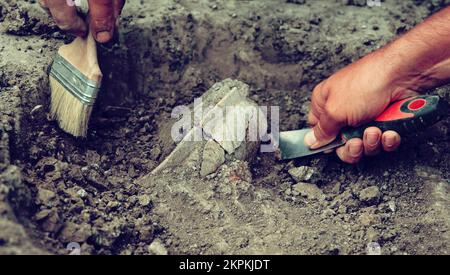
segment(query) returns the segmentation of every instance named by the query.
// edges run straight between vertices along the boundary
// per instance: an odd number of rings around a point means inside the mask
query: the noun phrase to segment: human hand
[[[96,41],[100,43],[107,43],[113,36],[114,30],[117,26],[117,22],[126,0],[88,0],[89,8],[89,25],[77,14],[76,6],[75,5],[76,1],[72,0],[39,0],[40,5],[49,11],[59,28],[74,35],[84,37],[89,33],[88,25]]]
[[[383,50],[379,50],[340,70],[324,81],[317,85],[313,92],[310,112],[307,121],[313,126],[313,130],[305,138],[305,143],[313,149],[319,148],[333,141],[344,126],[351,126],[355,127],[373,120],[387,108],[390,103],[418,94],[413,78],[396,79],[397,74],[388,69],[390,61],[386,57]],[[400,144],[401,138],[399,134],[393,131],[382,132],[379,128],[370,127],[364,131],[363,139],[356,138],[349,140],[345,145],[336,150],[338,157],[346,163],[356,163],[365,155],[370,156],[378,154],[382,149],[386,151],[394,151]]]

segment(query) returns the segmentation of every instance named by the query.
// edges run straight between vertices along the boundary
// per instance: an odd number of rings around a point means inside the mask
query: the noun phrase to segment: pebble
[[[63,242],[77,242],[82,243],[86,241],[92,234],[92,229],[90,225],[88,224],[83,224],[79,225],[71,222],[67,222],[69,223],[66,223],[63,229],[60,234],[59,239]]]
[[[56,232],[59,230],[60,226],[60,218],[58,212],[54,209],[53,209],[49,211],[51,212],[46,212],[40,213],[43,211],[39,212],[36,216],[36,220],[37,219],[42,217],[42,221],[41,225],[43,230],[47,232]]]
[[[371,227],[367,230],[366,235],[366,237],[368,241],[374,242],[379,240],[380,239],[380,235],[379,235],[378,231]]]
[[[35,219],[36,221],[40,221],[43,220],[43,219],[48,217],[52,211],[53,210],[47,209],[43,209],[45,210],[40,211],[35,215]]]
[[[291,192],[295,195],[300,195],[309,199],[314,200],[324,200],[325,196],[320,188],[313,184],[305,183],[299,183],[294,185],[293,186],[293,192]]]
[[[359,222],[364,226],[368,226],[379,223],[381,221],[379,216],[378,216],[371,211],[367,211],[369,212],[364,212],[360,214],[359,218]]]
[[[336,212],[334,210],[327,208],[329,209],[325,209],[322,213],[321,216],[323,219],[330,218],[334,216],[336,216]]]
[[[87,192],[83,189],[81,187],[81,189],[77,191],[77,195],[81,197],[79,198],[85,198],[87,196]]]
[[[56,195],[53,191],[41,188],[38,189],[37,203],[43,205],[50,206],[51,202],[56,196]]]
[[[116,201],[109,201],[106,206],[106,210],[109,212],[114,211],[120,206],[120,203]]]
[[[377,186],[373,186],[366,188],[359,192],[359,199],[360,201],[369,205],[372,205],[378,203],[380,199],[381,194],[379,188]]]
[[[153,160],[158,160],[158,159],[161,154],[161,150],[159,146],[156,146],[152,148],[150,152],[150,158]]]
[[[397,211],[396,210],[396,205],[394,201],[389,201],[388,203],[389,209],[393,212]]]
[[[139,203],[142,206],[147,206],[151,203],[151,199],[149,195],[142,195],[138,197]]]
[[[168,255],[168,251],[167,250],[160,239],[155,239],[148,247],[148,252],[154,255]]]
[[[305,166],[299,166],[301,167],[297,167],[289,169],[288,172],[297,183],[302,182],[308,182],[314,174],[315,173],[315,169],[311,167]]]
[[[94,170],[88,169],[88,174],[87,172],[86,178],[90,183],[90,184],[96,188],[101,190],[105,190],[108,189],[108,184],[105,179],[104,179],[100,173]]]

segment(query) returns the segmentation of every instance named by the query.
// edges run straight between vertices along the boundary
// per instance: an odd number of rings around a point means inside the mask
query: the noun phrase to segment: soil
[[[369,243],[378,242],[383,254],[448,254],[450,241],[449,130],[450,120],[446,118],[425,132],[404,138],[398,151],[366,159],[357,165],[344,165],[333,155],[319,155],[288,162],[276,161],[272,154],[259,154],[251,161],[231,161],[222,166],[217,173],[204,179],[192,176],[186,167],[179,167],[171,173],[156,176],[148,175],[176,147],[170,136],[170,113],[175,106],[191,103],[215,83],[227,78],[237,79],[251,85],[251,98],[259,104],[280,106],[281,131],[305,127],[311,89],[331,73],[387,43],[445,5],[449,1],[381,1],[381,6],[368,7],[365,1],[264,0],[260,1],[169,0],[128,1],[123,14],[120,31],[114,42],[99,47],[100,59],[105,78],[86,139],[76,139],[64,133],[48,117],[49,96],[47,70],[58,47],[72,39],[59,31],[35,1],[0,0],[0,254],[68,254],[68,243],[79,243],[83,254],[366,254]],[[450,102],[450,86],[432,91]]]

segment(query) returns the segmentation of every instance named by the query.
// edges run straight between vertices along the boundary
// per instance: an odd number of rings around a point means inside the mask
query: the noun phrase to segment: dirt
[[[100,59],[105,82],[92,118],[88,138],[81,140],[65,134],[48,117],[49,93],[46,73],[57,47],[72,39],[59,31],[34,1],[0,1],[0,254],[68,254],[68,243],[79,243],[83,254],[364,254],[372,242],[379,243],[383,254],[448,254],[450,241],[450,215],[449,118],[445,119],[425,132],[404,138],[400,149],[396,152],[366,159],[355,166],[343,164],[333,155],[320,155],[289,162],[279,162],[270,154],[257,154],[252,161],[229,160],[214,174],[205,178],[194,176],[185,166],[155,177],[148,174],[172,152],[176,145],[170,137],[170,113],[175,106],[191,103],[216,83],[228,78],[238,79],[251,86],[250,97],[259,105],[280,105],[281,130],[304,127],[310,93],[314,85],[341,67],[384,45],[445,5],[447,1],[382,1],[380,6],[369,7],[362,1],[284,1],[184,1],[128,1],[122,17],[120,32],[114,42],[100,47]],[[450,88],[444,87],[433,91],[449,102]]]

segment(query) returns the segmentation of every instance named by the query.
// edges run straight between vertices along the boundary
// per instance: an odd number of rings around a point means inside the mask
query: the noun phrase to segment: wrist
[[[438,86],[450,81],[450,53],[448,50],[442,51],[435,49],[429,45],[421,44],[417,41],[412,41],[407,37],[402,37],[381,50],[381,58],[386,65],[386,69],[388,74],[388,79],[397,90],[412,90],[418,92],[423,93],[430,89]]]
[[[417,45],[406,39],[401,38],[376,52],[377,56],[380,60],[383,67],[383,71],[391,94],[392,99],[398,99],[398,93],[402,93],[406,90],[424,93],[431,89],[450,81],[450,57],[443,54],[438,54],[428,51],[422,47]]]

